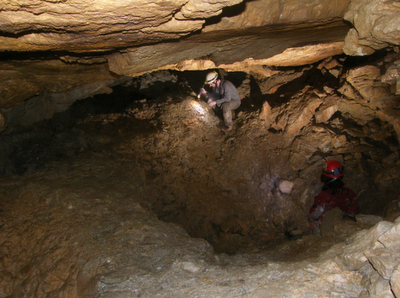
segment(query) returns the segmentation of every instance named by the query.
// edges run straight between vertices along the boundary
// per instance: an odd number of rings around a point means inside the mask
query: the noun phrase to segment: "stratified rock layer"
[[[0,6],[1,15],[0,30],[3,34],[0,38],[0,51],[43,51],[47,50],[62,51],[76,51],[95,52],[101,50],[111,50],[176,39],[202,29],[206,20],[212,17],[222,15],[223,9],[241,3],[241,0],[230,1],[226,0],[212,1],[181,0],[169,1],[103,1],[90,2],[77,0],[67,1],[25,1],[4,1]],[[321,0],[312,3],[300,1],[283,1],[277,5],[276,1],[266,0],[257,3],[250,2],[237,8],[239,17],[230,18],[227,26],[225,21],[207,31],[241,29],[268,25],[318,21],[323,22],[342,17],[350,0],[333,1]],[[235,23],[233,29],[230,23]],[[240,18],[241,22],[236,21]]]

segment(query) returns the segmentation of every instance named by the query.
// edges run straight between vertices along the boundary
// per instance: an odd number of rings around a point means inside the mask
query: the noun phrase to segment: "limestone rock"
[[[366,256],[376,271],[386,280],[390,280],[394,270],[400,263],[400,252],[391,250],[386,248],[378,248],[367,253],[366,252]]]
[[[345,98],[341,99],[338,103],[338,109],[343,113],[347,113],[356,121],[363,125],[368,121],[378,117],[383,121],[389,122],[394,128],[399,139],[400,129],[400,125],[398,117],[398,109],[396,108],[398,100],[398,96],[394,95],[390,90],[390,88],[386,83],[382,82],[382,78],[380,70],[377,66],[370,65],[368,66],[359,67],[349,71],[346,80],[349,83],[345,83],[339,90],[343,95],[352,100],[350,101]]]
[[[50,60],[48,61],[6,61],[0,62],[0,76],[4,79],[0,85],[0,108],[9,108],[16,105],[17,103],[37,96],[48,97],[63,97],[62,101],[69,102],[99,93],[102,93],[107,86],[117,81],[117,77],[109,72],[105,64],[81,65],[69,65],[58,60]],[[82,97],[78,97],[79,92]]]
[[[356,215],[357,222],[368,225],[373,226],[379,222],[384,220],[383,219],[381,216],[369,215],[363,214],[360,214]]]
[[[346,135],[339,135],[339,136],[332,138],[332,145],[334,148],[338,148],[343,146],[347,143],[347,139]]]
[[[370,282],[369,286],[368,287],[368,293],[372,296],[370,297],[390,298],[394,298],[390,285],[388,280],[386,280],[380,276],[380,275],[375,272],[373,272],[369,278]]]
[[[345,126],[342,130],[309,121],[294,138],[282,132],[266,131],[255,111],[239,111],[238,118],[240,129],[228,137],[221,133],[214,122],[210,123],[205,115],[196,110],[197,104],[190,95],[176,96],[180,89],[157,100],[137,100],[121,113],[91,115],[78,123],[73,130],[50,136],[51,141],[59,141],[58,149],[69,147],[74,138],[84,139],[93,149],[93,155],[87,150],[67,160],[51,163],[44,169],[1,179],[0,185],[2,189],[1,216],[4,224],[0,227],[3,274],[0,280],[0,296],[11,296],[16,293],[30,297],[60,296],[69,297],[85,296],[122,297],[131,295],[153,297],[161,294],[172,297],[187,297],[195,295],[207,297],[230,297],[248,295],[264,297],[360,296],[361,291],[368,289],[371,293],[388,293],[390,284],[369,263],[379,264],[379,271],[395,280],[396,274],[384,259],[386,255],[376,248],[396,247],[397,223],[381,222],[369,231],[362,224],[349,221],[324,241],[321,246],[304,233],[302,239],[296,238],[307,229],[307,212],[314,194],[322,187],[318,181],[324,158],[339,158],[346,168],[346,182],[355,179],[364,183],[363,176],[351,151],[338,152],[332,148],[332,138],[343,133],[365,146],[368,154],[378,162],[372,146],[363,143],[364,128],[348,129],[344,119],[334,122],[336,127]],[[159,80],[175,81],[176,77],[167,71],[143,76],[142,81],[136,82],[138,87],[150,88]],[[300,91],[289,104],[297,107],[316,97],[321,101],[326,97],[316,95],[312,88]],[[205,238],[228,251],[240,243],[244,250],[231,255],[213,252],[211,245],[197,237]],[[351,239],[338,243],[337,232],[349,233],[361,228],[365,229]],[[316,258],[320,250],[337,243],[321,260]],[[367,125],[370,131],[377,133],[381,128],[379,123]],[[40,151],[48,146],[45,142],[28,148]],[[116,138],[105,147],[101,143],[115,134]],[[187,126],[187,120],[196,119],[197,125]],[[23,151],[17,157],[29,157],[30,152]],[[227,245],[218,245],[219,239],[227,240]],[[284,184],[279,186],[279,177],[285,177]],[[151,127],[143,134],[144,124]],[[190,238],[183,227],[195,236]],[[289,234],[291,241],[281,239]],[[397,158],[392,156],[382,165]],[[284,242],[276,246],[275,239]],[[290,183],[295,185],[289,194]],[[265,245],[273,248],[265,252]],[[180,224],[166,223],[173,220]]]
[[[226,1],[208,5],[204,2],[199,5],[194,5],[198,1],[151,1],[129,1],[108,3],[98,2],[92,5],[78,0],[71,1],[10,1],[1,5],[2,14],[1,30],[10,34],[21,34],[18,39],[2,36],[0,49],[21,51],[34,50],[86,50],[113,49],[120,47],[169,38],[179,37],[201,28],[204,21],[198,19],[196,9],[200,9],[202,16],[218,14],[224,6],[230,5]],[[182,9],[185,14],[179,14],[184,17],[179,20],[172,18],[177,13]],[[35,28],[35,33],[30,32]]]
[[[400,221],[396,221],[393,226],[380,237],[379,236],[379,241],[387,248],[394,252],[398,251],[398,250],[400,243]]]
[[[225,0],[212,2],[204,1],[193,0],[189,0],[187,3],[182,6],[181,11],[177,14],[177,18],[194,19],[208,18],[214,16],[219,15],[222,11],[223,8],[229,6],[237,4],[242,2],[242,0],[233,0],[235,1]]]
[[[340,65],[339,61],[331,57],[329,58],[328,58],[323,61],[317,67],[318,69],[322,69],[324,68],[328,70],[330,70],[336,67],[340,66]]]
[[[344,50],[347,55],[360,55],[371,54],[371,50],[378,50],[390,45],[400,45],[400,36],[399,32],[400,16],[399,7],[397,1],[375,0],[370,1],[356,0],[352,0],[344,17],[344,19],[352,23],[355,28],[350,30],[348,35],[345,40]]]
[[[359,39],[358,33],[355,28],[351,28],[346,36],[344,41],[343,52],[348,55],[359,56],[364,56],[373,54],[375,51],[374,49],[368,46],[360,44]]]
[[[250,82],[250,75],[247,75],[245,79],[237,88],[237,90],[241,99],[243,99],[250,96],[251,91]]]
[[[345,248],[343,253],[339,256],[345,266],[350,270],[355,270],[359,269],[368,261],[365,254],[374,249],[384,247],[381,243],[377,242],[378,238],[391,228],[393,225],[393,223],[381,221],[370,230],[368,231],[362,231],[353,236],[349,241],[348,246]]]
[[[271,118],[270,120],[271,112],[271,108],[267,101],[266,100],[263,104],[261,111],[259,115],[260,119],[264,122],[267,129],[270,127],[271,123]]]
[[[28,101],[24,101],[11,108],[2,110],[12,124],[8,125],[11,130],[18,125],[26,126],[31,125],[45,119],[51,119],[54,115],[54,114],[62,112],[66,110],[77,100],[86,98],[98,94],[107,93],[111,93],[112,89],[107,86],[113,82],[109,81],[104,82],[98,81],[98,82],[86,84],[75,88],[71,88],[67,93],[61,92],[55,92],[49,95],[45,93],[38,96],[34,96]]]
[[[262,94],[271,94],[275,93],[278,88],[287,83],[301,76],[304,72],[304,70],[298,72],[291,70],[292,71],[284,72],[285,73],[280,72],[276,72],[272,74],[269,76],[256,76],[259,87]]]
[[[393,64],[389,65],[385,73],[382,77],[381,80],[386,83],[394,83],[398,81],[400,77],[400,59]]]
[[[338,90],[339,94],[340,93],[347,97],[345,98],[351,99],[355,101],[360,102],[362,101],[362,97],[357,93],[356,89],[352,87],[349,83],[345,82]]]
[[[391,288],[396,297],[396,298],[400,297],[400,264],[394,271],[390,280],[390,282]]]
[[[365,66],[350,70],[346,78],[347,82],[349,82],[358,92],[362,96],[363,100],[362,102],[358,101],[358,97],[355,98],[359,103],[367,106],[374,110],[378,109],[384,109],[387,100],[385,97],[389,97],[389,93],[387,87],[380,82],[380,78],[381,74],[379,68],[374,66]]]
[[[201,272],[205,270],[206,264],[204,264],[204,260],[185,260],[183,261],[175,261],[173,265],[174,266],[176,266],[181,269],[192,273],[196,273]]]
[[[207,26],[202,30],[205,32],[216,30],[225,30],[235,28],[251,28],[284,23],[290,19],[296,22],[305,22],[311,15],[316,16],[317,20],[325,21],[339,16],[343,16],[350,1],[348,0],[324,1],[307,2],[284,0],[278,3],[272,0],[263,0],[259,1],[250,1],[237,6],[244,11],[241,14],[223,18],[219,23]]]
[[[184,70],[214,69],[220,65],[227,65],[230,70],[263,73],[264,60],[276,56],[270,62],[277,65],[306,65],[342,52],[342,39],[348,28],[341,23],[332,21],[343,16],[348,0],[335,1],[319,0],[312,3],[287,1],[279,5],[274,1],[269,0],[244,2],[240,0],[230,1],[226,0],[212,1],[197,0],[155,1],[117,1],[112,3],[98,2],[89,4],[81,0],[61,1],[13,0],[0,3],[0,48],[13,62],[0,65],[0,76],[5,78],[0,87],[0,108],[10,108],[19,102],[49,93],[62,91],[76,93],[79,86],[85,89],[91,75],[81,79],[81,75],[97,68],[98,80],[102,81],[105,76],[113,77],[117,83],[120,75],[139,76],[146,72],[165,69]],[[290,32],[277,34],[265,34],[265,24],[275,25],[279,23],[282,27],[288,24],[301,32],[293,39]],[[49,87],[42,72],[49,64],[58,65],[58,71]],[[289,80],[283,80],[267,88],[272,92]],[[261,33],[247,32],[239,34],[236,29],[242,30],[256,27]],[[327,26],[323,31],[318,30],[318,38],[312,33],[314,26]],[[28,54],[36,51],[39,58],[36,62]],[[210,24],[220,15],[225,15],[215,26]],[[311,31],[304,30],[304,24],[310,24]],[[28,53],[17,57],[16,52]],[[227,23],[230,34],[225,33]],[[110,91],[106,87],[97,91]],[[284,57],[275,55],[285,52]],[[57,82],[64,87],[54,86]],[[322,37],[323,42],[317,42]]]
[[[315,63],[325,58],[334,56],[339,55],[343,53],[343,42],[332,42],[334,43],[329,43],[313,45],[309,45],[301,47],[295,47],[289,48],[279,54],[275,55],[271,58],[260,60],[261,63],[272,66],[301,66]]]
[[[400,163],[398,162],[396,162],[384,168],[378,173],[377,174],[375,178],[375,183],[377,183],[379,185],[386,185],[390,184],[393,180],[394,179],[399,176],[399,175],[396,170]]]
[[[278,185],[279,190],[283,193],[287,194],[291,193],[294,186],[294,183],[292,181],[286,180],[279,180]]]
[[[366,106],[358,103],[353,100],[347,100],[344,98],[337,103],[338,107],[338,110],[349,117],[357,122],[362,125],[364,125],[369,121],[373,120],[377,117],[375,112],[373,110]]]
[[[400,95],[400,87],[399,89],[400,83],[400,60],[397,60],[392,64],[388,67],[384,75],[382,76],[381,81],[385,83],[389,84],[395,87],[394,89],[395,94]]]
[[[305,127],[304,126],[303,131],[310,134],[294,140],[292,146],[293,149],[289,157],[288,163],[293,170],[297,171],[303,167],[305,160],[311,157],[315,151],[315,150],[319,150],[323,152],[328,152],[331,148],[331,136],[328,132],[323,129],[319,129],[319,127],[309,125]],[[322,166],[322,163],[318,168],[318,172],[313,172],[318,176],[319,172]],[[310,167],[310,171],[319,165],[318,163],[312,167]],[[306,173],[302,173],[299,177],[303,178]],[[316,137],[311,137],[312,134]]]
[[[288,120],[287,127],[286,125],[285,131],[290,135],[294,134],[303,127],[307,124],[314,115],[315,110],[317,109],[322,102],[321,98],[315,97],[309,97],[305,103],[305,106],[301,107],[300,106],[296,107],[293,113]]]
[[[5,130],[7,126],[7,122],[5,117],[3,113],[0,112],[0,133]]]
[[[278,109],[273,112],[271,117],[273,120],[272,127],[277,130],[283,130],[290,135],[294,134],[306,125],[311,119],[314,115],[315,110],[320,106],[323,100],[314,94],[310,94],[307,90],[311,87],[307,86],[302,90],[295,94],[290,101]]]
[[[315,117],[316,123],[323,123],[328,121],[337,110],[338,109],[337,102],[339,98],[337,97],[332,96],[325,98],[322,104],[318,109],[315,114]]]

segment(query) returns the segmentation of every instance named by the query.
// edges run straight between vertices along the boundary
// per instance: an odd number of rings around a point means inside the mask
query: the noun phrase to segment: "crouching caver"
[[[238,108],[241,104],[241,100],[238,91],[231,81],[221,79],[216,71],[214,71],[207,74],[205,84],[209,85],[212,89],[212,92],[207,92],[203,87],[199,93],[204,96],[208,99],[208,104],[214,109],[217,107],[221,107],[223,112],[224,122],[225,126],[221,129],[226,132],[232,130],[233,123],[232,118],[232,111]]]
[[[309,211],[310,228],[316,236],[321,237],[319,227],[327,211],[337,207],[343,211],[344,216],[356,219],[355,215],[359,212],[357,195],[350,189],[344,186],[342,179],[344,174],[343,172],[344,168],[340,163],[334,160],[331,160],[326,162],[321,175],[321,180],[324,184],[322,191],[315,197],[313,205]]]

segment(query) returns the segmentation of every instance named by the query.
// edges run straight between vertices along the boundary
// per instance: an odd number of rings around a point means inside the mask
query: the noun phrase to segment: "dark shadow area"
[[[206,19],[204,26],[206,26],[219,23],[223,17],[232,17],[237,16],[243,13],[245,10],[247,3],[257,0],[246,0],[236,5],[225,7],[222,9],[222,13],[217,16]]]
[[[345,72],[346,71],[350,69],[355,67],[359,67],[371,64],[375,64],[378,62],[383,60],[383,56],[384,58],[389,51],[390,53],[390,49],[382,49],[370,55],[360,56],[345,56],[345,61],[343,64]]]
[[[0,175],[22,174],[26,172],[33,172],[51,162],[56,161],[76,155],[81,150],[101,150],[104,146],[95,134],[106,134],[112,138],[118,134],[118,125],[121,125],[138,134],[150,133],[160,128],[147,120],[142,120],[127,116],[125,123],[111,123],[105,124],[99,123],[92,127],[93,131],[82,132],[75,127],[88,117],[93,117],[97,115],[111,115],[117,113],[127,113],[131,110],[139,111],[147,109],[147,103],[165,102],[167,94],[176,94],[189,95],[192,89],[201,87],[207,72],[170,72],[178,78],[176,83],[170,80],[149,82],[143,89],[141,82],[147,80],[146,76],[134,78],[112,87],[113,92],[109,94],[101,94],[74,102],[67,110],[56,114],[51,119],[43,120],[29,126],[18,126],[9,134],[6,130],[0,137],[0,151],[3,158],[0,161]],[[238,85],[246,76],[242,73],[232,73],[227,76]],[[160,116],[156,112],[155,119]]]
[[[88,52],[82,53],[76,53],[64,51],[35,51],[33,52],[0,52],[0,61],[14,61],[35,60],[44,60],[42,61],[51,60],[58,60],[64,56],[71,56],[77,59],[85,57],[86,58],[91,57],[96,58],[104,56],[102,55],[107,55],[112,53],[111,51],[107,51],[92,53]]]
[[[260,96],[261,100],[259,102],[267,101],[272,108],[276,108],[287,102],[291,99],[293,95],[304,89],[305,86],[311,86],[315,89],[322,91],[324,87],[328,87],[333,89],[337,88],[340,82],[340,78],[337,78],[328,72],[327,71],[323,72],[314,66],[309,69],[310,70],[305,70],[303,74],[299,77],[284,84],[276,90],[278,91],[271,94],[262,94],[256,91],[254,95],[256,97]],[[304,67],[290,68],[296,72],[300,72],[303,71]],[[275,68],[284,72],[289,69],[286,68]],[[268,79],[274,79],[274,76]],[[253,84],[256,85],[256,82]]]
[[[111,115],[115,113],[124,113],[128,107],[139,109],[143,108],[144,102],[157,100],[158,96],[163,92],[168,92],[175,84],[170,82],[165,84],[156,81],[151,88],[139,90],[133,79],[129,84],[114,86],[112,94],[101,94],[74,102],[66,111],[58,113],[48,120],[42,120],[29,126],[17,127],[9,134],[3,133],[0,138],[2,155],[0,171],[0,175],[21,174],[36,171],[52,161],[56,161],[76,155],[80,150],[99,150],[103,146],[95,134],[104,134],[112,137],[116,135],[118,130],[117,126],[122,124],[104,124],[100,123],[92,127],[93,131],[84,132],[74,128],[86,118],[98,115]],[[133,119],[124,125],[131,127],[133,131],[139,129],[144,131],[157,129],[153,125],[144,120]]]

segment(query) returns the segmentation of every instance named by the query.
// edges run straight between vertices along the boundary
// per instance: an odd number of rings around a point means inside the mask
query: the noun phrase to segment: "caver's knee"
[[[234,110],[238,108],[239,107],[241,103],[240,100],[231,100],[231,101],[223,103],[222,105],[222,109],[224,113],[229,111],[229,112]]]
[[[225,103],[227,104],[223,104],[222,106],[223,114],[226,114],[230,112],[231,110],[230,106],[228,105],[230,104]]]
[[[223,115],[229,117],[232,115],[232,111],[229,109],[224,109],[223,111]]]

